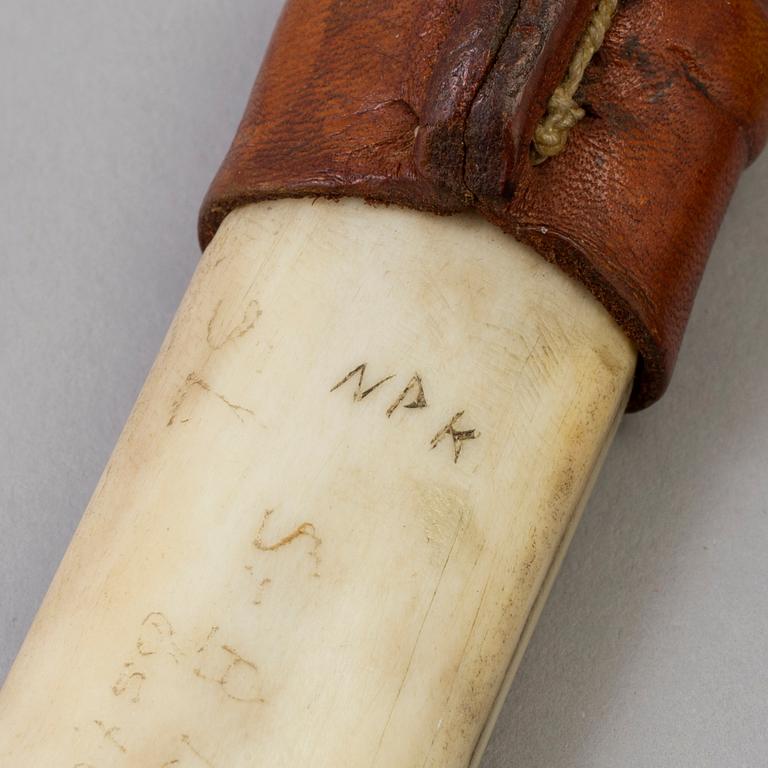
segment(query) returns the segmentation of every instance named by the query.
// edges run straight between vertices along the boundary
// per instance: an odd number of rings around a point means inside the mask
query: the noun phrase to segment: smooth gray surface
[[[0,680],[12,662],[131,407],[197,260],[195,218],[202,195],[233,134],[279,6],[279,0],[157,0],[107,1],[6,0],[0,30],[0,581]],[[768,764],[768,321],[764,308],[768,289],[768,156],[744,177],[714,253],[669,395],[651,411],[625,420],[499,722],[483,768],[758,767]]]

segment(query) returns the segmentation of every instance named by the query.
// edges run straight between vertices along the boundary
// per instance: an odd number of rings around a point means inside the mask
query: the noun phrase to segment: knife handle
[[[132,414],[0,696],[0,763],[20,768],[56,765],[66,768],[411,767],[465,768],[479,760],[494,714],[522,653],[631,388],[636,352],[607,312],[584,288],[476,215],[441,217],[347,200],[289,200],[246,206],[230,214],[206,251]]]

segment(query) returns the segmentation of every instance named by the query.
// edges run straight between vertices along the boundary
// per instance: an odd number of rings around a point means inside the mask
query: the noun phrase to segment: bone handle
[[[520,656],[627,397],[635,362],[634,350],[600,305],[559,271],[479,218],[445,218],[351,201],[303,201],[265,203],[233,212],[204,256],[145,386],[0,697],[0,764],[20,768],[240,768],[262,766],[273,768],[462,768],[477,763],[495,710]]]

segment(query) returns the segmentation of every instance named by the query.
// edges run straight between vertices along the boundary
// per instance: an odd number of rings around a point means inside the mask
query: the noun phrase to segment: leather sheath
[[[287,0],[234,142],[206,197],[200,216],[200,242],[205,248],[228,212],[245,203],[278,197],[353,196],[445,214],[474,209],[585,284],[604,305],[638,347],[639,365],[630,410],[644,408],[659,398],[667,386],[706,260],[739,176],[764,145],[768,131],[768,0],[622,0],[604,43],[588,69],[577,96],[587,115],[573,130],[565,152],[537,166],[531,162],[531,139],[555,88],[561,82],[595,8],[596,0]]]

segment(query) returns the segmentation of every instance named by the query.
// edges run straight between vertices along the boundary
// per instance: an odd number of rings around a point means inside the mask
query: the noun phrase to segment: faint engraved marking
[[[131,671],[133,664],[129,662],[124,665],[125,669],[120,675],[112,688],[113,693],[117,698],[128,693],[131,694],[128,700],[132,703],[140,703],[142,685],[146,680],[146,674],[136,671]]]
[[[414,394],[414,399],[409,403],[405,404],[403,407],[409,409],[418,409],[425,408],[429,405],[426,400],[422,380],[418,372],[412,378],[400,395],[388,409],[386,413],[389,419],[397,409],[410,394]]]
[[[272,584],[272,578],[262,578],[258,585],[258,591],[253,602],[254,605],[261,605],[266,592]],[[245,571],[252,577],[256,577],[255,567],[249,563],[244,566]]]
[[[220,629],[215,625],[209,633],[207,639],[197,652],[201,657],[197,666],[193,669],[193,673],[199,678],[219,685],[229,698],[239,702],[247,703],[264,702],[258,693],[258,669],[255,664],[245,658],[230,645],[222,644],[211,647],[212,641]]]
[[[238,702],[265,702],[258,694],[258,667],[241,654],[230,644],[213,642],[219,631],[219,626],[212,626],[202,643],[195,652],[189,648],[191,643],[186,646],[188,652],[182,651],[175,641],[175,630],[166,616],[160,612],[151,612],[142,622],[136,648],[140,656],[161,658],[168,654],[177,665],[186,656],[185,667],[200,679],[219,685],[227,697]],[[134,662],[127,662],[111,690],[116,697],[131,694],[131,703],[140,703],[141,687],[148,678],[144,673],[136,670]],[[105,737],[112,737],[112,741],[119,728],[106,729],[100,721],[95,721],[105,732]],[[260,588],[264,591],[271,583],[271,579],[265,578],[260,581]]]
[[[225,671],[220,682],[221,686],[230,698],[243,702],[262,702],[265,701],[254,692],[257,686],[258,672],[256,665],[244,658],[234,648],[222,644],[222,649],[232,657],[232,661]]]
[[[213,763],[201,754],[192,744],[189,736],[183,733],[180,738],[182,742],[192,753],[196,757],[205,765],[209,768],[214,768]]]
[[[101,730],[104,738],[106,740],[122,753],[126,754],[128,750],[122,743],[117,740],[116,734],[120,732],[120,728],[116,726],[108,727],[100,720],[94,720],[95,725]]]
[[[169,768],[172,766],[177,765],[181,762],[178,759],[174,759],[165,763],[160,767],[163,768]]]
[[[361,401],[385,383],[394,378],[394,374],[386,377],[364,390],[364,379],[367,366],[367,363],[363,363],[348,373],[344,378],[331,388],[331,392],[335,391],[352,379],[356,376],[358,380],[356,389],[353,395],[353,400],[357,402]]]
[[[164,652],[169,654],[178,664],[178,655],[183,655],[173,639],[174,630],[170,622],[164,614],[157,612],[149,613],[142,623],[139,637],[136,644],[137,649],[140,655],[149,656]]]
[[[464,510],[460,510],[458,523],[455,530],[450,548],[445,557],[430,601],[424,613],[409,656],[407,664],[395,697],[390,708],[389,714],[382,730],[372,764],[375,764],[379,754],[398,702],[406,685],[427,621],[430,616],[444,577],[464,524]],[[438,730],[441,726],[442,719],[438,725]]]
[[[265,578],[260,581],[259,587],[259,592],[256,598],[253,602],[254,605],[261,605],[266,591],[268,587],[272,584],[272,580],[269,578]]]
[[[232,402],[222,395],[211,388],[210,385],[198,377],[191,374],[188,380],[191,385],[198,386],[203,389],[203,390],[212,394],[218,398],[233,411],[240,421],[244,421],[240,413],[246,413],[254,417],[254,412],[250,409]]]
[[[169,419],[166,426],[169,427],[175,423],[179,411],[188,397],[190,389],[190,380],[193,375],[191,372],[185,381],[185,383],[179,390],[176,398],[172,404]],[[181,423],[187,423],[190,419],[184,419]]]
[[[445,437],[450,436],[453,442],[454,456],[454,463],[457,463],[462,450],[463,442],[477,439],[481,434],[474,429],[464,430],[456,430],[456,423],[464,416],[464,411],[459,411],[451,420],[448,424],[435,435],[431,442],[431,449],[436,448]]]
[[[182,733],[181,740],[193,754],[196,757],[209,768],[213,768],[213,764],[198,751],[191,743],[189,736]]]
[[[214,636],[219,632],[219,626],[215,625],[211,627],[211,628],[203,644],[197,650],[198,654],[205,652]],[[199,670],[195,670],[196,673]]]
[[[274,513],[275,509],[267,509],[253,543],[254,547],[261,552],[274,552],[288,545],[302,537],[308,537],[312,542],[312,547],[309,554],[315,564],[314,576],[319,576],[320,556],[319,552],[322,541],[317,535],[315,527],[312,523],[308,522],[303,523],[290,533],[271,544],[266,544],[262,537],[269,520]]]
[[[171,407],[171,413],[166,426],[172,426],[175,422],[179,411],[183,405],[192,387],[199,387],[204,391],[213,395],[226,405],[236,416],[242,423],[244,420],[242,414],[246,413],[253,417],[255,415],[252,410],[231,401],[215,390],[195,373],[190,373],[186,378],[185,383]]]
[[[262,314],[259,304],[256,300],[251,301],[245,308],[242,319],[231,329],[226,334],[221,327],[222,323],[219,316],[223,301],[222,299],[217,305],[207,327],[207,341],[212,350],[217,351],[223,348],[226,344],[244,336],[255,327],[256,322]]]

